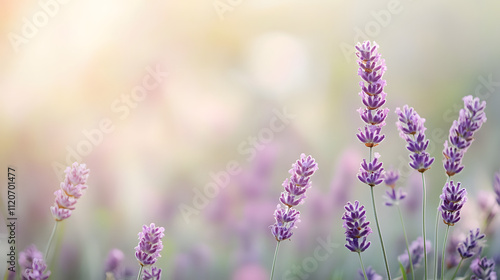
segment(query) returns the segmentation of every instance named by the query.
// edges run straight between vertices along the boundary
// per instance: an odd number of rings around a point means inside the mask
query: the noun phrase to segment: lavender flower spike
[[[421,262],[424,258],[424,247],[423,238],[419,236],[416,240],[411,243],[409,247],[411,255],[413,267],[416,268],[420,266]],[[408,252],[405,250],[406,251],[402,254],[398,256],[398,261],[399,260],[407,272],[410,270],[410,265],[409,261]],[[427,253],[430,253],[431,243],[428,239],[426,242]]]
[[[64,181],[60,184],[60,189],[54,192],[55,197],[55,201],[54,205],[50,207],[51,213],[56,221],[61,221],[70,217],[77,201],[83,194],[83,190],[87,189],[86,183],[89,175],[89,169],[87,169],[85,164],[78,164],[76,161],[71,167],[67,167],[65,171],[66,175]]]
[[[464,259],[472,257],[480,250],[481,246],[478,241],[482,239],[486,236],[485,235],[480,233],[480,229],[478,227],[475,231],[471,230],[470,231],[464,242],[460,243],[459,244],[457,249],[461,257]]]
[[[372,162],[367,163],[366,159],[363,159],[363,162],[361,164],[360,171],[357,175],[359,180],[364,183],[372,187],[381,183],[384,181],[383,172],[384,168],[382,168],[382,163],[377,159],[381,156],[377,153],[375,153],[374,158]]]
[[[479,258],[472,261],[470,267],[474,275],[472,275],[470,279],[473,280],[495,280],[497,279],[497,275],[495,271],[495,262],[492,260],[488,259],[484,256],[483,258],[479,260]]]
[[[139,243],[137,247],[135,247],[136,252],[135,255],[141,266],[152,265],[156,262],[158,257],[161,257],[160,253],[163,248],[162,242],[161,240],[164,236],[164,227],[156,227],[154,223],[152,223],[148,226],[144,225],[142,231],[138,233],[139,239]]]
[[[450,177],[462,171],[464,167],[462,164],[462,160],[463,156],[474,140],[474,134],[482,125],[487,119],[484,110],[486,106],[486,102],[473,97],[469,95],[463,98],[464,104],[464,108],[460,110],[458,120],[455,120],[450,129],[448,141],[445,141],[443,153],[444,156],[443,161],[443,165],[447,175]]]
[[[411,161],[409,164],[412,168],[422,173],[429,169],[434,160],[425,150],[426,150],[430,141],[425,139],[425,131],[426,129],[424,125],[425,119],[420,117],[414,109],[405,105],[402,110],[398,107],[396,111],[398,118],[396,125],[399,131],[400,137],[404,139],[407,143],[406,148],[412,153],[410,156]]]
[[[496,195],[496,200],[499,205],[500,205],[500,171],[495,174],[495,178],[493,186],[494,191]]]
[[[368,40],[363,43],[355,46],[359,64],[358,75],[363,79],[360,83],[361,91],[359,94],[366,108],[358,110],[362,119],[365,123],[364,129],[360,129],[357,135],[358,139],[368,147],[372,147],[377,146],[380,142],[384,140],[385,136],[381,134],[381,129],[385,124],[385,120],[389,110],[380,108],[386,103],[386,94],[383,90],[386,83],[382,78],[386,70],[385,62],[377,51],[378,47],[376,43],[371,44]]]
[[[345,211],[342,217],[343,223],[343,227],[345,228],[346,242],[345,247],[349,249],[352,252],[357,252],[359,253],[364,251],[370,246],[370,242],[365,240],[367,236],[372,233],[372,229],[368,226],[370,222],[366,221],[366,212],[363,207],[359,202],[360,201],[355,201],[355,203],[348,202],[345,206]]]
[[[154,266],[149,269],[146,269],[143,274],[142,277],[143,280],[160,280],[161,278],[161,274],[162,270]]]
[[[300,212],[292,207],[298,206],[303,203],[306,196],[305,191],[312,186],[311,177],[318,168],[317,164],[311,156],[306,156],[302,153],[300,159],[295,162],[289,172],[291,174],[290,178],[285,179],[282,185],[283,185],[285,191],[281,193],[280,202],[285,206],[283,208],[279,203],[274,213],[275,220],[275,224],[271,226],[271,231],[278,242],[288,239],[293,235],[292,230],[295,226],[295,222],[299,222]]]
[[[447,182],[443,188],[443,192],[440,197],[442,201],[442,203],[439,208],[441,212],[444,223],[450,226],[452,226],[460,220],[460,211],[463,206],[467,200],[467,192],[465,188],[461,188],[461,183],[459,182],[455,185],[453,181]]]

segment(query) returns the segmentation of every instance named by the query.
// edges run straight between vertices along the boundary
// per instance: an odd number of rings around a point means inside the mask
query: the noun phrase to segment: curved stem
[[[423,190],[422,199],[423,203],[422,208],[423,206],[422,212],[422,216],[423,222],[422,227],[423,237],[424,263],[424,279],[427,279],[427,255],[426,240],[427,242],[426,235],[426,221],[425,216],[426,202],[426,196],[425,177],[423,171],[422,174],[422,186]]]
[[[464,259],[462,257],[461,259],[457,267],[457,268],[454,273],[451,279],[452,280],[454,279],[457,273],[458,272],[461,265]]]
[[[448,225],[446,229],[445,237],[443,243],[442,255],[441,266],[441,279],[444,279],[444,274],[445,266],[444,268],[445,258],[446,244],[449,232],[449,230],[450,226]]]
[[[140,268],[137,278],[137,280],[140,280],[140,278],[142,274],[143,269],[143,265],[141,265]]]
[[[55,235],[56,230],[59,222],[57,221],[56,221],[54,226],[50,237],[47,245],[44,257],[46,263],[49,263],[48,259],[47,259],[49,252],[52,241]]]
[[[405,228],[403,218],[400,207],[401,206],[397,205],[398,212],[399,214],[402,227],[406,245],[406,247],[408,254],[410,267],[412,275],[412,279],[414,280],[415,278],[413,266],[411,255],[409,248],[409,245]]]
[[[371,193],[372,203],[375,219],[378,233],[381,245],[383,255],[387,273],[388,279],[390,280],[391,278],[389,267],[387,259],[384,245],[382,235],[381,233],[377,215],[375,201],[374,196],[373,187],[370,187]]]
[[[272,269],[270,279],[271,280],[273,279],[274,273],[275,264],[278,252],[280,242],[278,240],[276,247],[274,256],[272,265]]]
[[[360,252],[358,252],[358,254],[361,266],[365,280],[368,280],[368,278],[365,270],[364,267],[361,256]]]

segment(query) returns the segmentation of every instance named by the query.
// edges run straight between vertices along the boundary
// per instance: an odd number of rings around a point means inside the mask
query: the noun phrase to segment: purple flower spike
[[[357,74],[363,79],[360,83],[361,91],[359,94],[362,99],[362,103],[367,107],[358,109],[362,120],[366,123],[363,129],[359,128],[358,139],[368,147],[375,147],[386,137],[381,134],[381,129],[385,124],[385,120],[389,110],[380,108],[386,103],[386,94],[383,90],[387,82],[382,78],[386,70],[385,62],[377,51],[378,47],[376,43],[371,44],[368,40],[363,43],[355,46],[357,52],[359,69]]]
[[[473,280],[495,280],[497,279],[497,275],[495,271],[495,262],[492,260],[488,259],[485,257],[481,258],[483,259],[477,259],[473,260],[470,266],[471,269],[474,274],[475,275],[472,275],[470,279]]]
[[[346,242],[345,247],[349,249],[350,251],[359,253],[364,251],[370,246],[370,242],[365,240],[367,236],[372,233],[369,223],[366,219],[366,212],[363,207],[359,202],[360,201],[355,201],[355,203],[348,202],[344,207],[345,211],[342,217],[343,223],[343,227],[345,228]]]
[[[361,164],[360,171],[357,176],[360,181],[372,187],[381,183],[384,181],[383,175],[382,173],[384,169],[382,167],[382,162],[379,162],[378,158],[381,156],[377,153],[375,153],[374,158],[372,162],[367,163],[366,159],[363,159],[363,162]]]
[[[493,186],[495,194],[496,194],[496,200],[499,205],[500,205],[500,171],[495,174],[495,178]]]
[[[48,279],[51,273],[48,269],[47,271],[47,265],[46,265],[44,260],[40,258],[41,259],[37,258],[33,259],[32,267],[25,270],[23,276],[24,277],[28,280],[43,280]]]
[[[384,183],[388,186],[394,189],[396,183],[399,178],[399,174],[397,170],[394,170],[390,169],[392,170],[387,170],[384,175]]]
[[[65,171],[66,175],[64,181],[60,184],[60,189],[54,192],[55,197],[55,201],[54,205],[50,207],[51,212],[56,221],[61,221],[70,217],[77,201],[83,194],[84,190],[87,189],[86,183],[89,175],[89,169],[87,169],[85,164],[78,164],[76,161],[71,167],[67,167]]]
[[[377,274],[375,270],[370,266],[369,265],[365,271],[368,280],[383,280],[383,277]],[[362,270],[360,268],[358,271],[358,280],[365,280],[365,278]]]
[[[424,247],[423,238],[419,236],[416,240],[411,243],[409,247],[410,253],[412,257],[412,263],[414,268],[418,268],[420,266],[421,262],[424,257]],[[407,249],[403,254],[402,254],[398,256],[398,259],[401,263],[407,272],[410,270],[410,266]],[[426,242],[427,254],[430,252],[431,248],[431,243],[428,239]]]
[[[443,153],[444,156],[443,161],[443,165],[447,175],[451,177],[463,170],[462,159],[463,156],[474,140],[474,133],[479,130],[483,123],[486,122],[486,116],[484,112],[486,105],[485,101],[480,102],[479,98],[474,98],[470,95],[463,98],[464,104],[464,108],[460,110],[458,120],[454,121],[450,129],[448,140],[445,141]]]
[[[442,201],[442,203],[439,208],[441,212],[444,223],[450,226],[452,226],[460,220],[460,211],[463,206],[467,200],[467,193],[465,188],[461,188],[461,184],[459,181],[455,186],[452,180],[444,185],[443,192],[440,197]]]
[[[149,269],[146,269],[142,275],[142,279],[145,280],[160,280],[161,278],[161,274],[162,270],[154,266]]]
[[[425,131],[426,129],[424,125],[425,119],[420,117],[414,109],[405,105],[402,110],[398,107],[395,112],[398,116],[398,120],[396,123],[401,138],[403,138],[407,143],[406,149],[412,153],[410,156],[411,161],[409,164],[412,168],[422,173],[429,169],[434,160],[425,150],[426,150],[430,141],[425,139]]]
[[[163,248],[162,242],[161,240],[164,236],[164,227],[156,227],[154,223],[151,223],[149,226],[144,225],[142,231],[138,233],[139,239],[139,243],[137,247],[135,247],[136,252],[135,255],[141,266],[150,265],[154,264],[157,260],[158,257],[161,257],[160,253]]]
[[[480,233],[480,229],[478,227],[475,231],[471,230],[470,231],[464,242],[460,243],[459,244],[457,249],[460,255],[463,259],[469,258],[474,256],[482,246],[479,244],[479,240],[484,239],[485,235]]]
[[[298,206],[304,202],[306,190],[312,186],[311,177],[318,168],[317,164],[311,156],[306,156],[302,153],[300,159],[295,162],[289,172],[291,174],[290,178],[285,179],[282,185],[283,185],[285,191],[281,193],[280,202],[286,206],[285,208],[278,204],[274,214],[275,220],[275,224],[270,226],[272,234],[273,234],[278,242],[288,239],[293,235],[292,229],[295,227],[295,223],[299,222],[300,212],[292,207]]]

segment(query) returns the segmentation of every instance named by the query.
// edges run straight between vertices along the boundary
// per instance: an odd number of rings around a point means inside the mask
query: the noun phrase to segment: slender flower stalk
[[[277,242],[270,279],[273,279],[275,264],[278,252],[280,242],[284,240],[290,239],[293,234],[292,230],[295,226],[295,223],[299,222],[300,213],[297,209],[293,208],[303,203],[306,197],[305,193],[312,185],[311,177],[318,168],[317,164],[312,156],[305,156],[305,154],[301,154],[300,159],[295,162],[289,172],[291,174],[290,178],[285,179],[282,185],[283,185],[285,191],[281,193],[280,201],[283,205],[278,204],[274,214],[275,220],[275,224],[270,226],[272,234],[273,234]]]
[[[500,171],[496,173],[495,174],[495,175],[493,187],[494,191],[496,195],[496,201],[500,206]]]
[[[405,239],[405,243],[409,261],[411,274],[412,274],[412,279],[415,279],[413,264],[409,248],[409,245],[405,227],[403,218],[401,210],[399,204],[399,202],[405,198],[407,194],[400,188],[397,191],[395,188],[396,183],[399,178],[399,173],[395,170],[388,170],[384,175],[384,183],[391,188],[386,191],[386,200],[385,205],[390,207],[395,206],[397,207],[399,216],[402,227],[403,233]]]
[[[470,267],[472,271],[475,274],[469,279],[474,280],[495,280],[497,279],[497,275],[495,271],[495,264],[494,260],[485,258],[484,256],[482,259],[476,259],[471,263]]]
[[[447,178],[446,184],[451,181],[451,177],[459,173],[463,170],[462,160],[465,153],[472,143],[474,139],[474,133],[478,131],[487,119],[484,110],[486,106],[486,101],[481,102],[479,98],[473,98],[471,95],[463,97],[464,107],[460,110],[458,119],[454,121],[449,131],[448,140],[445,140],[443,152],[443,165]],[[436,215],[435,228],[435,268],[434,273],[436,279],[437,276],[437,245],[439,213],[441,207],[438,207]]]
[[[138,237],[139,241],[138,246],[135,247],[136,252],[135,253],[136,258],[140,264],[140,268],[137,279],[141,279],[142,271],[143,273],[144,266],[151,266],[156,263],[157,259],[162,256],[160,254],[163,248],[162,240],[161,240],[164,236],[164,227],[157,227],[153,222],[148,226],[144,225],[141,232],[138,233]]]
[[[366,212],[363,205],[360,204],[359,201],[355,201],[355,203],[348,202],[344,207],[345,211],[342,217],[343,223],[343,227],[345,228],[346,242],[345,247],[351,251],[358,253],[360,262],[365,278],[368,279],[365,271],[360,253],[366,250],[370,246],[370,242],[366,240],[367,236],[372,233],[371,227],[367,226],[371,223],[366,220]]]
[[[404,139],[407,143],[406,149],[411,152],[410,157],[411,161],[408,165],[422,174],[422,183],[423,193],[422,204],[423,202],[422,211],[422,234],[425,241],[426,237],[426,218],[425,214],[426,206],[426,192],[424,172],[429,169],[434,161],[434,158],[430,157],[430,154],[426,152],[429,142],[425,137],[425,119],[420,117],[418,113],[411,107],[405,105],[402,110],[398,107],[395,112],[399,116],[396,125],[399,131],[400,137]],[[427,279],[427,258],[425,253],[424,260],[425,279]],[[424,242],[424,248],[426,245]]]

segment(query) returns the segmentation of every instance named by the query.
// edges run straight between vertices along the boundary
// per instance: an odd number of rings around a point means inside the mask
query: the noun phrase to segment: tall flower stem
[[[140,280],[141,274],[142,276],[143,267],[141,264],[140,268],[137,278],[137,280]]]
[[[449,230],[450,226],[448,225],[446,229],[445,237],[444,239],[442,252],[441,267],[441,279],[444,279],[444,270],[445,256],[446,244],[449,232]]]
[[[427,279],[427,260],[426,235],[426,219],[425,215],[426,203],[426,194],[425,177],[423,171],[422,174],[422,185],[423,191],[422,198],[423,202],[422,203],[423,207],[422,211],[423,223],[422,227],[423,235],[424,243],[423,241],[424,257],[424,269],[425,277],[423,278]]]
[[[377,214],[375,201],[373,187],[370,187],[371,193],[371,197],[374,215],[378,233],[381,245],[383,255],[387,274],[389,280],[391,279],[390,271],[386,255],[386,253],[380,228],[378,220],[378,216]],[[372,161],[372,147],[370,147],[369,152],[369,159],[371,163]]]
[[[360,252],[358,252],[358,254],[361,266],[365,280],[368,280],[368,278],[363,264]]]
[[[438,207],[436,212],[435,229],[435,234],[434,243],[435,241],[434,248],[434,279],[437,279],[438,265],[438,235],[439,215],[439,207]],[[446,183],[449,183],[450,179],[450,175],[449,177],[448,175]],[[442,201],[440,198],[440,201],[438,205],[441,205]]]
[[[274,256],[273,260],[271,273],[270,280],[272,280],[273,279],[275,266],[276,261],[278,253],[280,243],[278,240],[276,247]]]
[[[464,259],[462,257],[451,279],[452,280],[454,279],[459,270],[459,267],[460,269],[462,263]]]
[[[402,213],[399,205],[397,205],[397,207],[400,219],[402,226],[404,236],[405,240],[406,247],[408,254],[409,262],[412,275],[412,279],[414,280],[415,278],[413,266],[413,263],[409,247],[409,245],[403,219]]]
[[[44,257],[45,260],[48,264],[48,259],[47,259],[51,245],[52,242],[55,235],[56,230],[59,222],[57,221],[56,221],[54,226],[50,237],[48,242]]]

